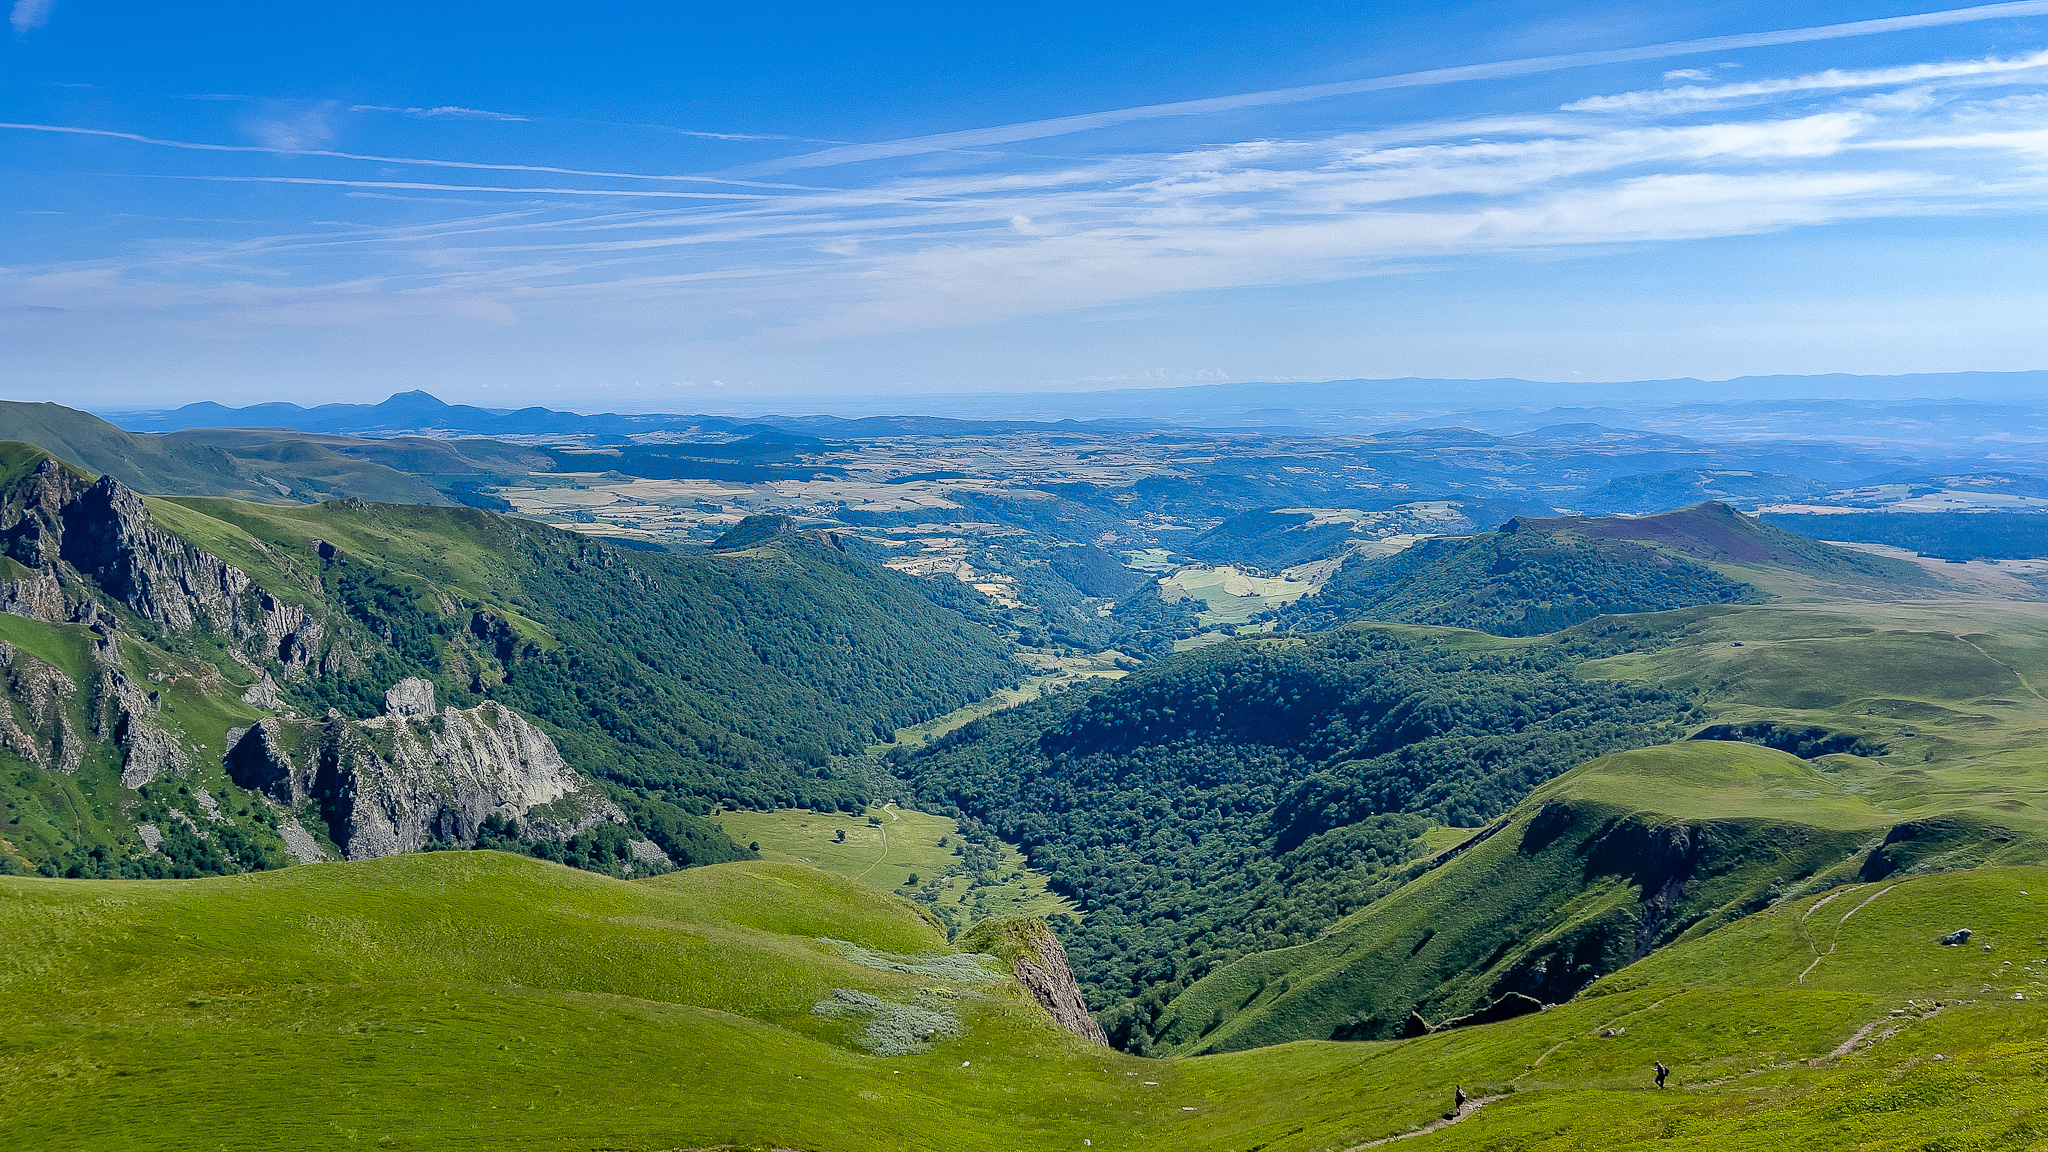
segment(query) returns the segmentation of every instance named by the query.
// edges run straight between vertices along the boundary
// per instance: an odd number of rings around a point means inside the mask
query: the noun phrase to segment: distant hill
[[[1598,519],[1572,518],[1532,522],[1543,529],[1573,531],[1601,540],[1645,542],[1706,563],[1786,568],[1807,574],[1924,588],[1938,586],[1940,582],[1912,564],[1834,547],[1785,530],[1739,512],[1721,502],[1707,502],[1690,508],[1643,517]]]
[[[1739,504],[1753,509],[1759,503],[1792,501],[1823,495],[1828,485],[1802,477],[1742,470],[1694,468],[1621,476],[1571,500],[1571,504],[1587,513],[1640,515],[1712,501]]]
[[[1153,428],[1157,423],[1145,420],[1114,420],[1085,426],[1070,420],[1042,421],[971,419],[910,415],[846,418],[826,415],[738,417],[670,413],[588,414],[532,406],[513,410],[449,404],[422,390],[397,393],[377,404],[328,404],[308,408],[293,403],[266,403],[237,408],[206,401],[162,411],[124,410],[113,414],[121,427],[138,432],[170,432],[194,429],[285,429],[308,433],[375,437],[421,432],[471,436],[583,436],[616,439],[637,434],[666,431],[695,431],[745,435],[762,431],[857,439],[918,435],[986,435],[1006,432],[1115,427]]]
[[[2040,512],[1951,512],[1917,513],[1850,512],[1821,514],[1765,513],[1763,519],[1774,526],[1813,538],[1891,545],[1928,556],[1954,561],[2048,558],[2048,515]]]
[[[1917,594],[1943,585],[1913,564],[1836,548],[1758,521],[1716,501],[1686,509],[1636,518],[1516,518],[1490,534],[1428,540],[1388,558],[1351,557],[1319,592],[1278,612],[1281,627],[1320,628],[1350,620],[1371,619],[1466,627],[1505,636],[1532,635],[1564,628],[1603,614],[1659,611],[1701,604],[1754,603],[1767,595],[1747,580],[1772,571],[1794,573],[1849,587]]]
[[[1372,619],[1473,628],[1498,635],[1519,636],[1552,632],[1608,613],[1657,611],[1696,604],[1753,602],[1763,598],[1759,590],[1685,557],[1631,539],[1603,537],[1585,529],[1589,521],[1514,519],[1495,531],[1474,536],[1428,539],[1398,554],[1382,558],[1350,557],[1319,593],[1283,609],[1278,616],[1282,628],[1321,628],[1351,620]]]
[[[223,495],[256,500],[278,500],[282,495],[226,452],[210,445],[181,443],[132,434],[93,415],[56,404],[0,401],[0,440],[33,444],[93,474],[111,474],[139,491],[176,495]]]
[[[1273,571],[1333,555],[1357,538],[1350,523],[1340,522],[1315,523],[1315,514],[1300,510],[1260,509],[1236,515],[1185,544],[1181,550],[1208,563],[1247,566]]]

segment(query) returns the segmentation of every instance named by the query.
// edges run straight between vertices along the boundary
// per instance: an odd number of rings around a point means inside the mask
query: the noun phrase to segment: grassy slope
[[[1637,926],[1662,878],[1642,875],[1662,829],[1686,825],[1714,846],[1706,869],[1667,931],[1707,930],[1760,899],[1774,882],[1792,882],[1840,863],[1885,825],[1882,817],[1795,757],[1750,745],[1704,742],[1612,754],[1537,789],[1496,832],[1394,893],[1354,914],[1308,944],[1249,956],[1196,983],[1170,1007],[1165,1038],[1177,1051],[1225,1051],[1335,1033],[1388,1036],[1415,1010],[1433,1022],[1471,1011],[1512,990],[1553,1002],[1577,990],[1565,970],[1588,964],[1592,975],[1623,966],[1640,948]]]
[[[68,850],[102,848],[118,857],[142,850],[132,822],[163,818],[158,808],[138,807],[135,795],[120,784],[120,759],[114,745],[93,740],[86,699],[101,673],[87,654],[93,635],[83,625],[51,624],[0,613],[0,639],[61,671],[79,689],[60,704],[74,732],[86,737],[79,771],[69,775],[32,767],[10,751],[0,751],[0,851],[16,870],[29,871],[38,863],[57,860]],[[164,802],[194,817],[202,815],[192,799],[192,789],[205,788],[252,837],[283,850],[267,823],[245,819],[252,810],[250,797],[230,781],[219,762],[228,728],[251,725],[262,713],[237,699],[242,687],[252,676],[232,664],[233,681],[215,669],[168,653],[133,636],[125,636],[119,648],[125,672],[136,682],[154,685],[160,706],[153,720],[192,752],[193,772],[187,779],[163,781]]]
[[[767,811],[727,810],[715,814],[714,821],[741,844],[758,842],[764,859],[802,863],[851,878],[867,887],[886,892],[905,890],[911,875],[919,878],[918,892],[937,892],[936,906],[958,908],[965,922],[992,916],[1040,916],[1075,913],[1072,902],[1049,891],[1045,874],[1030,867],[1016,847],[1004,843],[1000,873],[1007,878],[1001,885],[971,889],[971,876],[946,874],[960,865],[958,824],[952,818],[890,806],[862,814],[794,809]],[[843,843],[833,838],[840,830],[846,834]]]
[[[2045,1005],[2009,998],[2048,979],[2040,917],[2048,869],[1984,869],[1797,900],[1636,965],[1559,1009],[1512,1022],[1393,1043],[1308,1042],[1188,1061],[1143,1061],[1085,1047],[1053,1028],[1006,985],[953,986],[965,1033],[923,1054],[883,1058],[858,1052],[847,1023],[812,1015],[810,1004],[846,987],[903,1002],[942,980],[857,966],[818,936],[903,955],[942,951],[940,938],[906,905],[818,871],[764,862],[721,865],[630,884],[497,853],[432,854],[195,882],[0,881],[0,1012],[0,1122],[12,1148],[376,1147],[450,1149],[676,1148],[734,1141],[829,1151],[916,1147],[1047,1149],[1335,1150],[1417,1126],[1443,1110],[1453,1083],[1476,1095],[1513,1091],[1426,1148],[1751,1148],[1803,1137],[1817,1147],[2023,1147],[2042,1130]],[[1900,1032],[1853,1056],[1827,1055],[1873,1021]],[[1978,930],[1971,949],[1942,949],[1933,939],[1963,922]],[[1939,1017],[1891,1016],[1913,999],[1952,1002]],[[1673,1091],[1650,1090],[1647,1065],[1660,1058],[1675,1069]]]
[[[553,459],[541,451],[483,439],[440,440],[414,436],[373,439],[261,429],[201,429],[170,433],[165,440],[219,448],[244,461],[252,470],[287,477],[307,495],[325,497],[353,495],[367,500],[435,504],[448,502],[441,494],[462,483],[498,483],[553,469]]]
[[[93,474],[110,473],[138,491],[173,493],[217,493],[259,500],[277,500],[279,495],[218,448],[129,433],[97,417],[56,404],[0,401],[0,440],[33,444]]]
[[[1533,794],[1505,830],[1309,945],[1247,958],[1195,985],[1174,1004],[1181,1050],[1204,1050],[1323,1035],[1360,1013],[1398,1020],[1412,1003],[1433,1020],[1478,1006],[1518,961],[1559,940],[1582,941],[1606,919],[1623,925],[1641,913],[1641,877],[1595,870],[1575,857],[1516,850],[1544,802],[1562,798],[1580,805],[1566,845],[1582,843],[1607,819],[1635,813],[1722,828],[1727,869],[1688,897],[1712,925],[1714,907],[1740,909],[1771,890],[1836,879],[2048,858],[2048,764],[2037,738],[2048,725],[2048,703],[2033,688],[2048,683],[2048,614],[2040,604],[1931,599],[1919,602],[1700,608],[1635,619],[1672,637],[1667,648],[1584,664],[1581,676],[1655,680],[1705,691],[1715,724],[1768,721],[1870,735],[1890,747],[1884,756],[1826,756],[1811,764],[1750,746],[1704,743],[1626,753],[1581,768]],[[1433,928],[1437,935],[1411,958],[1406,951]]]

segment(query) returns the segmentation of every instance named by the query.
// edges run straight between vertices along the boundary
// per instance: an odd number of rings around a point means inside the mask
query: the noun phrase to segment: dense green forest
[[[1276,509],[1259,509],[1234,515],[1188,542],[1184,551],[1207,562],[1274,571],[1333,555],[1356,538],[1348,521],[1313,525],[1314,513]]]
[[[571,767],[600,781],[629,822],[556,844],[498,830],[499,839],[578,867],[622,871],[632,838],[649,840],[682,865],[747,856],[703,817],[714,805],[859,809],[873,796],[873,773],[833,762],[1017,681],[1021,672],[1000,635],[920,595],[913,581],[842,552],[828,535],[793,532],[778,517],[745,524],[736,538],[705,553],[631,552],[567,532],[473,509],[338,502],[282,508],[213,498],[149,500],[79,475],[20,445],[0,453],[0,506],[16,521],[0,534],[0,591],[13,605],[0,619],[0,707],[23,732],[0,757],[0,867],[79,876],[201,875],[269,868],[283,861],[288,818],[223,773],[223,751],[268,714],[379,716],[395,683],[423,676],[440,703],[466,709],[494,699],[537,720]]]
[[[976,721],[922,751],[895,756],[895,769],[925,806],[953,805],[1017,843],[1086,913],[1065,935],[1078,977],[1120,1045],[1143,1051],[1165,1002],[1208,970],[1248,952],[1300,943],[1385,890],[1417,854],[1427,819],[1471,827],[1503,813],[1536,785],[1594,755],[1678,738],[1692,701],[1650,685],[1578,680],[1571,671],[1578,660],[1649,639],[1611,621],[1540,643],[1507,643],[1451,634],[1353,627],[1302,639],[1241,640],[1162,661],[1108,688],[1065,693]]]
[[[1296,602],[1276,614],[1282,628],[1313,631],[1350,620],[1371,619],[1471,628],[1503,636],[1530,636],[1559,630],[1603,614],[1654,611],[1699,604],[1757,602],[1761,592],[1703,565],[1633,540],[1601,539],[1568,528],[1515,518],[1497,530],[1475,536],[1427,540],[1393,556],[1374,559],[1350,557],[1317,595]]]
[[[1981,513],[1945,512],[1903,514],[1880,512],[1813,514],[1769,513],[1761,517],[1771,524],[1814,538],[1889,545],[1944,559],[1959,560],[2048,558],[2048,514],[1991,512]]]
[[[332,706],[357,717],[376,714],[386,686],[407,674],[434,678],[454,704],[496,699],[540,720],[572,763],[602,780],[703,813],[713,804],[858,809],[870,798],[867,781],[831,771],[830,761],[1015,682],[1018,672],[996,635],[918,595],[905,578],[847,555],[817,536],[789,531],[780,517],[745,522],[708,555],[625,552],[564,532],[469,510],[328,508],[330,515],[372,520],[438,520],[440,529],[482,550],[513,577],[494,606],[451,612],[413,587],[414,581],[356,550],[333,550],[317,567],[327,599],[378,641],[361,645],[359,671],[285,681],[288,694],[310,711]],[[506,619],[507,612],[546,623],[542,638],[522,636]]]

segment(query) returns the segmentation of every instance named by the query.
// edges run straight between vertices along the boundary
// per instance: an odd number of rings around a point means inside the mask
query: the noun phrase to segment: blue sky
[[[371,399],[412,386],[471,403],[715,409],[720,400],[1418,375],[1586,381],[1776,373],[2014,370],[2048,368],[2048,0],[1960,10],[1914,3],[893,5],[160,4],[14,0],[0,47],[0,379],[7,396],[105,406],[168,402]]]

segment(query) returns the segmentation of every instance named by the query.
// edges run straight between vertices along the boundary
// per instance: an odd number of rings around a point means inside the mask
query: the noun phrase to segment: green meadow
[[[0,957],[0,1123],[11,1149],[150,1148],[670,1149],[735,1144],[832,1151],[908,1148],[1342,1150],[1421,1127],[1445,1112],[1453,1085],[1494,1100],[1416,1148],[1760,1148],[1802,1138],[1815,1147],[1987,1149],[2034,1147],[2048,1128],[2048,1007],[2033,995],[2048,978],[2048,868],[1991,868],[1839,889],[1783,903],[1598,982],[1568,1004],[1520,1019],[1395,1042],[1305,1042],[1189,1060],[1142,1060],[1091,1047],[1061,1032],[998,973],[942,962],[944,939],[909,904],[821,870],[774,862],[732,862],[629,883],[502,853],[437,853],[186,882],[0,880],[0,934],[17,945]],[[882,1056],[865,1050],[860,1021],[816,1009],[843,990],[936,1007],[956,1025],[921,1052]],[[1961,925],[1976,929],[1968,948],[1943,948],[1935,938]],[[1656,1091],[1648,1067],[1659,1059],[1674,1069],[1671,1088]]]
[[[930,907],[954,909],[961,925],[992,916],[1076,915],[1072,902],[1048,890],[1046,875],[1030,867],[1016,847],[999,842],[998,884],[978,884],[966,873],[959,827],[951,818],[887,805],[857,816],[839,812],[796,810],[718,812],[713,819],[739,844],[758,843],[763,858],[804,864],[847,877],[879,891],[931,897]]]

